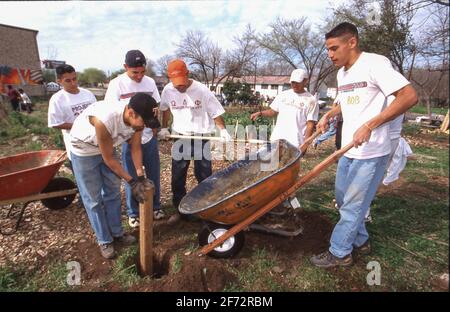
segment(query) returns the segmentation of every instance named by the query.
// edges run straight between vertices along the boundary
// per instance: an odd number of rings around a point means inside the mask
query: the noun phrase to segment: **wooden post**
[[[139,241],[140,245],[140,271],[143,276],[148,276],[152,275],[153,271],[153,246],[152,242],[153,236],[153,202],[154,186],[148,193],[147,191],[147,197],[144,203],[139,203],[139,219],[140,223],[139,227],[140,237]]]
[[[448,130],[449,126],[449,111],[447,111],[447,113],[443,122],[441,126],[440,130],[444,132]]]

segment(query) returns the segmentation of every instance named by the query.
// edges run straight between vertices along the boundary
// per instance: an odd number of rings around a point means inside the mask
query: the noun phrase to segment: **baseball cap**
[[[290,78],[290,82],[302,82],[305,78],[309,78],[308,77],[306,73],[303,69],[296,69],[292,71]]]
[[[131,50],[126,53],[125,62],[125,64],[129,66],[130,67],[138,67],[145,66],[146,64],[146,60],[144,55],[141,51],[137,50]]]
[[[167,70],[168,76],[174,85],[185,84],[187,83],[188,77],[187,78],[188,71],[187,67],[184,61],[180,59],[176,59],[169,62]]]
[[[153,109],[157,107],[157,103],[153,97],[148,94],[142,92],[138,92],[133,96],[132,96],[129,102],[129,107],[133,109],[136,113],[140,115],[144,121],[146,127],[151,128],[158,128],[161,126],[158,120],[154,114]]]

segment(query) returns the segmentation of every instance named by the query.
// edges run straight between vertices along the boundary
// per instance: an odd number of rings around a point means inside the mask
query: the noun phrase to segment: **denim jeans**
[[[97,240],[99,244],[111,243],[114,237],[119,237],[123,235],[123,230],[121,220],[121,195],[120,191],[121,179],[105,164],[101,155],[87,156],[78,156],[72,153],[72,163],[79,192],[81,197],[91,225],[96,235]]]
[[[335,188],[336,196],[336,201],[339,207],[340,219],[333,231],[330,241],[330,246],[329,251],[337,257],[341,258],[346,256],[352,252],[354,246],[358,247],[364,244],[369,237],[364,221],[365,215],[371,203],[374,198],[379,185],[384,175],[389,155],[367,159],[354,159],[343,156],[339,161],[336,174]]]
[[[158,144],[157,138],[154,135],[151,140],[145,144],[141,144],[143,159],[143,163],[145,170],[146,177],[154,183],[155,189],[153,200],[153,210],[160,210],[160,162]],[[136,171],[131,155],[131,145],[126,142],[122,144],[122,163],[125,170],[133,177],[137,177]],[[139,203],[133,198],[131,187],[125,182],[125,188],[127,211],[128,217],[139,217]]]
[[[336,124],[335,122],[331,122],[328,129],[326,132],[322,134],[316,139],[315,143],[318,145],[332,137],[336,134]]]
[[[210,147],[210,142],[206,140],[191,140],[181,139],[174,142],[172,149],[172,173],[171,184],[173,195],[173,204],[175,208],[177,208],[181,200],[186,194],[186,184],[187,172],[190,164],[191,158],[194,158],[194,174],[198,182],[199,183],[211,175],[212,171]]]

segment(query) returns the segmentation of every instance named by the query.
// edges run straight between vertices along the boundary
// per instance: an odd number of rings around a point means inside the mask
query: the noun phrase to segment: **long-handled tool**
[[[220,137],[204,136],[199,136],[179,135],[169,135],[166,137],[176,139],[189,139],[204,140],[219,141],[224,140]],[[228,141],[231,142],[242,143],[259,144],[263,144],[270,143],[270,141],[261,140],[255,139],[236,139]]]
[[[354,146],[352,142],[329,156],[317,165],[310,171],[287,190],[279,195],[253,214],[226,231],[220,236],[217,239],[206,245],[199,251],[199,255],[205,255],[207,254],[223,243],[229,238],[235,235],[261,217],[288,198],[301,187],[319,174],[324,170],[334,163],[343,155]],[[310,144],[314,138],[310,137],[304,144]],[[307,150],[303,144],[300,149],[303,150]],[[315,136],[318,135],[316,131]]]
[[[188,139],[205,140],[218,141],[222,141],[222,137],[202,136],[180,135],[172,135],[174,134],[166,136],[169,138],[176,139]],[[270,143],[270,141],[255,139],[236,139],[229,141],[231,142],[242,143],[259,144],[263,144]],[[312,143],[315,138],[321,134],[321,132],[317,131],[312,135],[303,143],[301,147],[302,152],[303,154],[311,143]]]

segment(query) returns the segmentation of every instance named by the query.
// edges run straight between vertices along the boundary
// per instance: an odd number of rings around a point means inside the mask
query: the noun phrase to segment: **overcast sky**
[[[201,30],[224,49],[232,48],[232,38],[243,33],[245,26],[249,23],[259,32],[267,30],[268,24],[278,16],[289,19],[307,16],[312,23],[317,24],[341,1],[317,0],[313,1],[293,0],[235,0],[233,1],[78,1],[64,2],[58,1],[32,2],[20,1],[8,2],[0,1],[0,23],[10,25],[38,30],[38,46],[41,60],[56,55],[56,60],[63,60],[72,65],[79,71],[89,67],[100,68],[106,72],[121,69],[126,51],[139,48],[148,58],[155,60],[166,54],[174,54],[176,45],[188,30]]]

